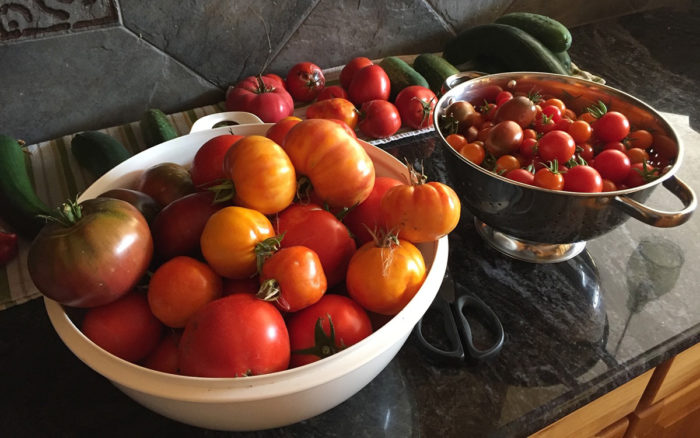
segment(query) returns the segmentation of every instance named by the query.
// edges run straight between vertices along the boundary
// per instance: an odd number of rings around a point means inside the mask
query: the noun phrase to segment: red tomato
[[[560,163],[565,163],[572,158],[576,150],[576,144],[571,135],[566,132],[559,130],[554,130],[546,133],[539,139],[537,146],[540,157],[545,161],[551,161],[556,159]],[[558,110],[555,106],[551,106],[547,108],[554,108]]]
[[[345,65],[341,71],[339,78],[341,86],[346,90],[348,90],[354,76],[358,71],[367,66],[373,65],[373,62],[369,58],[363,57],[355,57]]]
[[[327,290],[327,281],[318,255],[312,250],[303,246],[287,246],[276,251],[264,261],[260,275],[260,289],[256,297],[269,302],[274,302],[279,309],[285,312],[296,312],[318,302]]]
[[[405,88],[400,91],[395,98],[394,103],[399,112],[400,118],[403,124],[413,129],[423,129],[433,126],[433,111],[437,102],[437,98],[434,92],[428,88],[418,85],[413,85]]]
[[[601,176],[595,168],[585,165],[578,165],[570,168],[564,174],[564,186],[563,190],[577,192],[594,193],[603,191],[603,182]]]
[[[597,138],[604,142],[614,142],[621,141],[626,137],[630,130],[630,125],[628,120],[624,114],[614,111],[608,111],[596,120],[593,124],[593,131]]]
[[[564,186],[564,181],[563,176],[555,166],[550,167],[546,166],[538,170],[537,171],[534,176],[534,185],[547,189],[554,190],[562,190]]]
[[[630,161],[628,157],[625,153],[615,149],[605,149],[595,156],[592,166],[598,171],[602,178],[610,180],[617,184],[622,183],[630,172]]]
[[[148,168],[139,176],[136,189],[148,195],[156,201],[162,207],[164,207],[173,201],[189,194],[196,192],[196,187],[195,187],[188,169],[181,165],[175,163],[168,162],[156,164]]]
[[[360,247],[353,256],[348,267],[346,282],[348,294],[356,301],[367,310],[384,315],[396,315],[413,298],[422,285],[426,274],[426,267],[421,253],[413,244],[404,240],[389,237],[378,244],[374,242],[369,242]]]
[[[530,158],[537,156],[537,138],[528,137],[523,139],[523,140],[519,147],[519,152],[523,157]]]
[[[152,313],[165,325],[174,328],[184,327],[193,314],[207,303],[222,296],[222,279],[207,264],[193,258],[184,256],[179,256],[169,260],[157,268],[149,281],[147,298]]]
[[[33,283],[41,293],[64,305],[75,307],[92,307],[106,304],[116,300],[133,289],[146,272],[153,254],[153,242],[147,222],[141,213],[128,202],[111,198],[93,198],[78,204],[71,202],[64,204],[61,209],[70,211],[63,219],[66,224],[51,221],[46,224],[32,242],[27,257],[28,270]]]
[[[204,143],[196,152],[190,172],[193,184],[198,188],[204,188],[212,185],[225,179],[223,168],[224,158],[228,150],[236,141],[240,140],[244,136],[224,134],[213,138]]]
[[[319,93],[316,99],[318,101],[335,98],[339,98],[348,99],[348,95],[345,89],[338,85],[330,85],[332,86],[327,86],[322,89]]]
[[[343,217],[342,221],[355,237],[355,239],[360,245],[373,240],[372,234],[386,229],[380,206],[382,197],[390,188],[402,184],[402,182],[392,177],[377,177],[370,195],[361,203],[354,207]]]
[[[345,296],[333,294],[326,294],[316,303],[292,315],[287,322],[292,352],[290,366],[295,367],[311,363],[332,355],[362,340],[372,333],[371,321],[366,311],[352,299]]]
[[[334,119],[344,121],[353,131],[357,125],[359,117],[358,112],[354,105],[349,100],[342,98],[333,98],[315,102],[306,108],[306,118],[309,119],[319,118],[324,119]]]
[[[89,309],[85,315],[81,324],[81,331],[95,344],[112,354],[122,359],[132,362],[138,362],[145,358],[157,345],[161,337],[163,326],[151,312],[144,294],[131,291],[117,300],[107,304]]]
[[[17,256],[18,252],[18,239],[17,234],[13,233],[8,233],[0,232],[0,266],[4,266],[11,261]]]
[[[335,286],[344,280],[348,263],[356,249],[356,245],[346,226],[335,216],[331,213],[314,204],[294,204],[283,211],[273,219],[273,224],[278,235],[282,235],[281,248],[300,245],[312,249],[318,256],[326,276],[328,287]]]
[[[644,162],[631,164],[629,172],[623,182],[628,187],[635,187],[646,184],[658,178],[659,174],[657,169],[653,166]]]
[[[281,146],[288,131],[295,125],[303,119],[295,116],[289,116],[282,119],[269,128],[265,135],[268,138],[272,140],[276,143]]]
[[[283,146],[293,163],[298,175],[304,175],[309,179],[315,191],[323,201],[333,207],[351,207],[367,198],[374,184],[375,172],[373,162],[361,144],[347,132],[340,123],[322,119],[308,119],[299,123],[289,131]]]
[[[309,102],[314,100],[319,93],[325,86],[325,78],[323,72],[320,67],[310,62],[301,62],[293,66],[289,71],[287,75],[285,84],[288,92],[290,93],[294,100],[301,102]]]
[[[156,258],[160,261],[168,260],[179,255],[187,255],[196,256],[200,250],[200,236],[209,217],[229,203],[214,203],[215,193],[210,191],[204,191],[191,194],[174,201],[160,211],[152,223],[151,230]]]
[[[228,111],[244,111],[252,113],[258,116],[264,123],[274,123],[285,117],[293,114],[294,108],[294,104],[292,96],[278,83],[277,79],[271,79],[265,76],[251,76],[242,80],[234,86],[229,88],[227,92],[225,105]]]
[[[402,122],[397,107],[389,101],[377,99],[364,102],[361,107],[361,117],[358,125],[361,132],[369,137],[378,138],[388,137],[394,134],[400,129]]]
[[[144,360],[142,365],[148,368],[166,373],[175,374],[179,374],[178,349],[178,344],[182,333],[175,331],[171,331],[164,335],[158,344]]]
[[[235,279],[223,278],[222,295],[224,296],[239,293],[257,294],[260,285],[258,276],[253,276],[255,277],[251,277],[240,279]]]
[[[204,377],[238,377],[263,374],[281,371],[288,368],[290,356],[289,335],[283,318],[280,312],[274,305],[247,294],[234,294],[210,302],[197,312],[186,326],[179,344],[178,352],[181,373],[185,375]]]
[[[526,169],[522,168],[519,168],[508,171],[504,176],[507,178],[526,184],[534,185],[534,173]]]
[[[438,181],[425,182],[425,176],[416,171],[409,166],[409,178],[410,184],[403,184],[395,186],[389,189],[382,198],[380,206],[388,229],[392,232],[397,232],[399,238],[415,243],[434,241],[452,231],[458,224],[461,212],[461,204],[459,198],[452,188]]]
[[[348,89],[348,95],[352,103],[359,107],[365,102],[373,100],[388,100],[390,95],[390,81],[388,76],[382,67],[378,65],[372,64],[361,69],[355,73]]]

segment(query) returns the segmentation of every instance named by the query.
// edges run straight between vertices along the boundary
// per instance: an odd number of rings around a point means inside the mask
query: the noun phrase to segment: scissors
[[[427,314],[420,319],[414,328],[414,334],[419,347],[430,360],[436,363],[446,365],[457,365],[465,363],[470,359],[477,361],[485,360],[497,354],[502,348],[505,337],[504,331],[501,321],[492,309],[479,298],[464,291],[458,295],[456,294],[455,283],[447,272],[436,297],[427,311],[440,316],[450,349],[445,349],[431,343],[424,335],[424,327]],[[464,311],[470,308],[474,309],[484,317],[478,320],[483,321],[483,325],[490,333],[490,337],[496,340],[485,348],[480,348],[475,345],[473,330]],[[457,282],[457,287],[462,288]],[[449,301],[451,295],[453,301]]]

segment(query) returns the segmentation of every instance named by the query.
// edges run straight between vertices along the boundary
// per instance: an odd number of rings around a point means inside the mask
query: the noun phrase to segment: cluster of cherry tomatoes
[[[285,79],[275,74],[248,77],[228,89],[225,107],[231,111],[246,111],[257,115],[265,122],[274,123],[293,114],[296,105],[308,105],[305,112],[305,118],[331,118],[344,121],[353,131],[358,130],[366,138],[384,138],[393,135],[403,126],[410,129],[423,129],[433,126],[432,113],[438,99],[428,87],[416,85],[405,87],[390,102],[391,82],[385,70],[366,57],[356,57],[347,63],[340,72],[340,85],[327,85],[324,74],[320,67],[310,62],[302,62],[292,66]]]
[[[230,377],[271,373],[318,360],[368,337],[376,326],[399,312],[421,287],[426,275],[426,264],[416,244],[433,241],[449,233],[459,223],[460,203],[452,188],[438,182],[427,182],[423,175],[407,165],[408,178],[377,176],[369,153],[343,121],[287,117],[272,125],[265,135],[220,135],[199,146],[190,169],[170,162],[151,166],[142,173],[135,188],[114,189],[102,195],[137,208],[148,223],[153,248],[148,277],[141,282],[142,290],[129,289],[118,299],[88,309],[80,327],[87,337],[116,356],[162,371],[202,377]]]
[[[447,142],[469,161],[512,180],[547,189],[589,193],[613,191],[640,186],[656,179],[665,168],[674,162],[677,152],[677,145],[663,132],[648,130],[641,126],[632,126],[624,113],[609,110],[603,102],[599,101],[578,114],[570,108],[564,100],[551,96],[541,96],[536,93],[514,93],[497,86],[492,91],[490,97],[480,102],[456,101],[448,107],[442,119]]]

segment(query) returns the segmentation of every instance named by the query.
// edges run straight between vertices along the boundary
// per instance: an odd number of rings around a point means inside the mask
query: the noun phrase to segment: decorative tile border
[[[115,0],[15,0],[11,1],[0,1],[0,42],[16,41],[43,36],[50,33],[57,33],[80,30],[111,25],[119,22],[119,15]]]

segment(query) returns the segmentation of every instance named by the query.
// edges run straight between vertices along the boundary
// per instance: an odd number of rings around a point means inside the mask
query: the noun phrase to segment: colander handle
[[[685,208],[677,212],[670,212],[654,209],[646,206],[630,198],[623,196],[617,196],[612,199],[617,203],[615,205],[631,216],[647,224],[658,227],[673,227],[678,226],[688,221],[696,208],[697,202],[694,191],[686,184],[682,181],[674,176],[673,176],[663,182],[664,187],[681,200]]]
[[[458,85],[462,83],[488,74],[483,72],[475,71],[465,71],[457,73],[446,78],[442,85],[441,90],[441,95]]]

